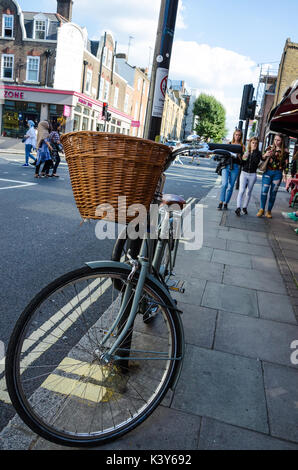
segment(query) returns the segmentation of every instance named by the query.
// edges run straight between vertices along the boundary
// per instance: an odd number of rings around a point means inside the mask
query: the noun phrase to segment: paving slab
[[[244,242],[248,243],[248,236],[246,232],[246,231],[234,229],[235,228],[231,228],[227,231],[225,231],[221,232],[218,236],[223,239],[230,240]]]
[[[190,261],[188,262],[193,262],[194,259],[199,260],[204,260],[211,261],[214,249],[210,247],[205,247],[204,245],[201,249],[193,251],[191,250],[187,250],[186,251],[184,243],[180,243],[177,255],[177,260],[176,265],[179,266],[179,263],[185,260]]]
[[[204,246],[219,249],[223,249],[223,250],[227,249],[227,241],[228,240],[217,237],[212,236],[208,237],[204,237]]]
[[[268,433],[267,415],[261,365],[259,361],[216,351],[204,349],[193,346],[187,345],[185,358],[181,378],[178,384],[172,404],[172,408],[204,417],[214,418],[227,423],[261,432]]]
[[[231,251],[227,251],[215,249],[214,250],[211,260],[212,262],[226,264],[234,266],[244,267],[250,269],[252,268],[251,256],[246,254],[236,253]]]
[[[171,296],[175,299],[180,303],[181,302],[198,306],[201,306],[202,297],[204,292],[207,280],[195,279],[191,277],[185,280],[185,276],[184,275],[185,285],[185,292],[184,294],[173,292],[171,292]],[[179,308],[179,303],[178,306]]]
[[[216,322],[217,314],[217,310],[186,304],[179,302],[179,308],[183,311],[182,320],[184,328],[185,338],[186,343],[206,348],[212,348],[214,337]]]
[[[223,281],[225,284],[243,287],[270,292],[277,293],[286,294],[286,291],[282,277],[279,273],[269,273],[266,271],[259,271],[254,269],[248,270],[242,267],[226,266]]]
[[[193,258],[191,264],[191,278],[196,279],[213,280],[221,283],[223,277],[224,265],[219,263],[216,263],[200,259],[198,260]],[[180,258],[175,268],[175,272],[179,278],[183,278],[186,272],[189,272],[190,266],[190,261],[187,257],[186,259]]]
[[[205,290],[202,301],[202,306],[215,309],[246,315],[257,317],[259,317],[257,297],[256,291],[245,288],[235,288],[234,286],[230,286],[208,281]]]
[[[208,418],[202,418],[199,442],[199,450],[298,450],[298,444],[293,444],[280,439],[274,438],[268,435],[263,434],[234,426]]]
[[[259,309],[260,317],[266,319],[279,321],[287,323],[293,323],[297,325],[297,321],[294,313],[293,308],[288,296],[284,295],[277,294],[264,292],[257,292]]]
[[[291,351],[290,346],[293,341],[298,338],[298,325],[295,326],[274,321],[266,320],[259,318],[253,318],[246,316],[241,316],[233,313],[219,312],[215,338],[214,349],[266,361],[291,367],[295,367],[291,362]]]
[[[298,369],[285,367],[264,363],[264,378],[271,434],[274,436],[298,443]]]
[[[237,241],[228,240],[226,249],[230,251],[238,252],[247,254],[252,255],[265,257],[274,258],[274,256],[273,252],[271,248],[259,245]]]
[[[252,266],[252,268],[261,271],[266,271],[276,273],[280,273],[279,267],[277,263],[275,258],[271,258],[259,256],[251,256]]]
[[[201,418],[190,414],[169,409],[160,405],[147,420],[131,432],[116,440],[93,450],[123,450],[127,451],[132,450],[196,450],[198,445],[198,440]],[[40,438],[33,450],[65,450],[65,448],[48,442]]]

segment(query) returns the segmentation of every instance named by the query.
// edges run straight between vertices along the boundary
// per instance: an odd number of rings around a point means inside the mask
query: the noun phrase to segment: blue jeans
[[[239,165],[235,164],[233,166],[233,170],[230,169],[230,166],[226,167],[222,170],[222,184],[220,198],[220,202],[223,202],[227,204],[230,202],[233,192],[234,188],[239,172]]]
[[[30,158],[35,161],[36,161],[36,159],[31,153],[31,152],[33,148],[34,147],[30,144],[26,144],[25,147],[25,156],[27,166],[29,162],[29,158]]]
[[[270,190],[268,206],[268,211],[272,210],[275,202],[277,193],[280,185],[282,181],[282,171],[276,170],[267,170],[263,175],[262,181],[261,200],[261,209],[265,210],[267,200],[269,191]]]

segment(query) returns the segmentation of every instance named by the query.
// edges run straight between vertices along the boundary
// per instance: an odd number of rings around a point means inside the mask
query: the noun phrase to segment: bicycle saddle
[[[179,205],[181,210],[183,209],[186,204],[186,202],[181,196],[170,194],[164,194],[162,200],[162,205],[165,205],[170,206],[174,204],[178,204]]]

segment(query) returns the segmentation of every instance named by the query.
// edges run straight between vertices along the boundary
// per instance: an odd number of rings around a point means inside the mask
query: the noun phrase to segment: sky
[[[209,0],[180,0],[170,70],[170,79],[184,80],[189,90],[196,90],[197,95],[202,92],[215,96],[226,108],[228,135],[229,138],[238,124],[243,88],[245,84],[253,83],[257,92],[261,66],[263,72],[268,70],[277,71],[287,37],[298,44],[298,29],[297,25],[298,7],[298,0]],[[128,62],[132,65],[147,67],[152,62],[161,0],[74,0],[73,11],[73,22],[87,28],[90,39],[99,39],[105,30],[112,32],[119,52],[129,53]],[[57,4],[55,0],[18,0],[23,11],[32,11],[55,12]]]

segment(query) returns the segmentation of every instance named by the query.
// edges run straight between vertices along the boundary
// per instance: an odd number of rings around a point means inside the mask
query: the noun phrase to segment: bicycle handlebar
[[[232,154],[239,154],[243,153],[243,149],[242,149],[241,145],[225,144],[207,143],[199,143],[195,145],[190,147],[189,145],[183,145],[177,149],[173,149],[172,153],[170,154],[166,163],[164,171],[168,169],[177,156],[186,151],[184,150],[194,149],[198,150],[199,153],[204,154],[210,154],[217,150],[224,150],[230,153],[232,157]]]

